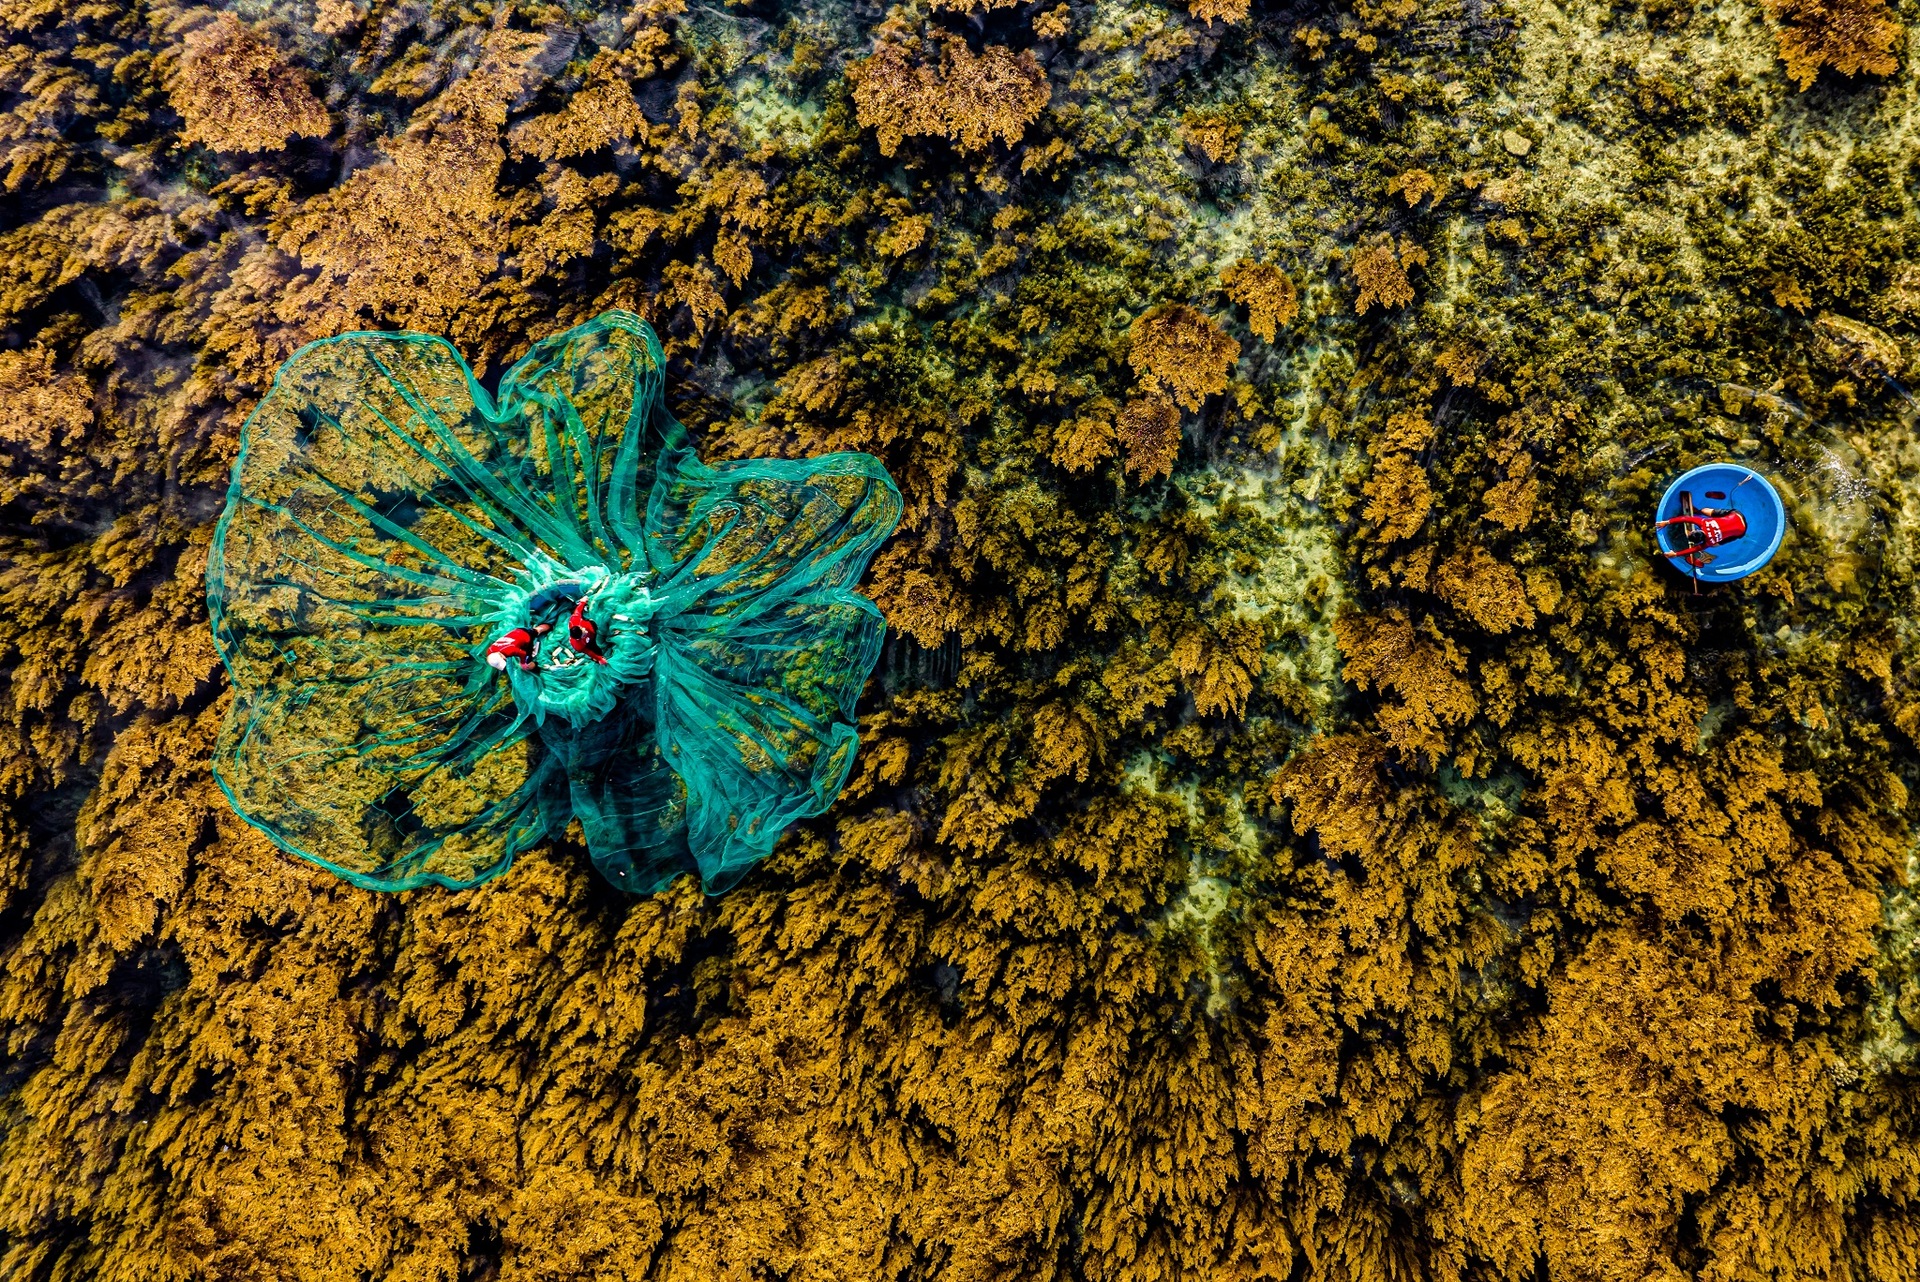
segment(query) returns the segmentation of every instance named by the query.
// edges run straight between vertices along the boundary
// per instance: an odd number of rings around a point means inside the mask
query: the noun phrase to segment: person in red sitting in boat
[[[485,661],[496,670],[504,670],[509,660],[516,660],[523,671],[535,671],[534,646],[538,637],[551,630],[549,625],[541,624],[532,629],[522,627],[513,629],[492,643],[485,652]]]
[[[1731,508],[1700,508],[1691,513],[1656,522],[1656,529],[1677,525],[1685,527],[1684,534],[1692,544],[1679,550],[1664,553],[1668,557],[1686,557],[1692,562],[1693,555],[1743,536],[1748,531],[1745,519],[1739,512]]]
[[[533,672],[540,666],[536,661],[538,641],[552,631],[552,624],[537,623],[529,627],[514,628],[493,642],[484,653],[485,661],[496,670],[505,670],[508,661],[516,661],[523,671]],[[607,661],[600,651],[596,625],[586,614],[586,598],[574,602],[568,618],[568,644],[571,650],[596,663],[604,665]],[[552,604],[543,594],[535,596],[534,605],[544,606]]]

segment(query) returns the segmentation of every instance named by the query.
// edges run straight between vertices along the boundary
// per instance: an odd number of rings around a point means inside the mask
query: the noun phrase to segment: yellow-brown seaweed
[[[1879,3],[1753,9],[1748,21],[1674,5],[1015,6],[481,6],[329,0],[298,14],[160,4],[0,4],[0,1156],[0,1275],[25,1279],[1286,1279],[1290,1282],[1837,1279],[1904,1282],[1920,1273],[1920,907],[1909,884],[1920,751],[1917,443],[1904,378],[1920,334],[1899,15]],[[899,482],[908,512],[863,585],[891,625],[846,793],[725,898],[616,896],[563,838],[477,894],[374,897],[284,854],[234,816],[205,765],[228,695],[207,631],[204,567],[242,423],[293,349],[343,330],[419,328],[450,337],[488,378],[534,342],[615,305],[644,312],[668,344],[670,401],[709,459],[875,452]],[[1794,527],[1766,574],[1697,595],[1652,555],[1645,512],[1689,461],[1750,459],[1790,493]]]

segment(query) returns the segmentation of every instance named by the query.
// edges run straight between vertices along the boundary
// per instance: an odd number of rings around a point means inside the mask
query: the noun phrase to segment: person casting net
[[[517,853],[579,822],[596,867],[616,886],[646,894],[693,870],[710,894],[732,887],[795,820],[825,812],[845,783],[856,749],[855,702],[877,659],[885,628],[879,610],[852,590],[901,515],[901,498],[880,461],[863,454],[702,464],[661,400],[664,362],[657,336],[637,316],[616,311],[536,344],[489,396],[448,342],[424,335],[356,333],[311,344],[289,360],[247,424],[208,566],[212,632],[235,694],[215,750],[214,775],[239,814],[285,848],[365,888],[470,887],[504,871]]]

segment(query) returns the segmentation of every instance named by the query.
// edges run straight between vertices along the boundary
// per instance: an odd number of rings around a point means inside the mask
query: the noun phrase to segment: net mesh
[[[692,870],[711,894],[730,888],[795,820],[824,812],[843,786],[857,746],[854,704],[877,659],[885,627],[877,609],[852,589],[901,514],[900,496],[879,461],[860,454],[702,465],[662,402],[662,351],[650,327],[618,311],[536,344],[489,395],[443,339],[359,332],[309,345],[289,360],[247,425],[209,564],[209,613],[234,696],[215,752],[215,776],[239,813],[285,848],[365,888],[470,887],[504,871],[516,854],[578,820],[596,865],[616,886],[647,893]]]

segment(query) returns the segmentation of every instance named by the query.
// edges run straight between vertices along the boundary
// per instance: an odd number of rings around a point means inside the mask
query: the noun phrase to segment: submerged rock
[[[1829,365],[1864,379],[1896,378],[1904,373],[1905,363],[1901,345],[1886,333],[1870,325],[1829,312],[1820,312],[1813,324],[1817,354]]]

